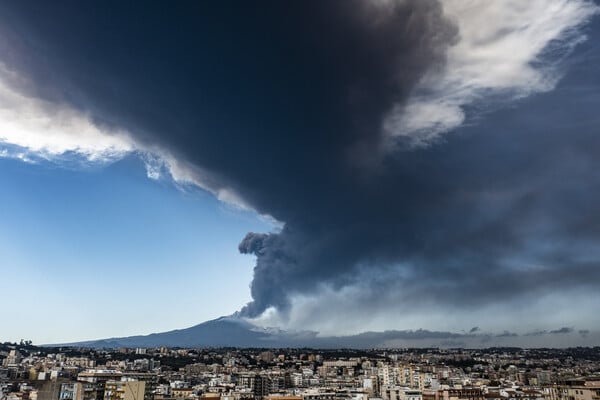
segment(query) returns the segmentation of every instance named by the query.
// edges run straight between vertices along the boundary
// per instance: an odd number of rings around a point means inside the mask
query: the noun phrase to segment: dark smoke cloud
[[[546,330],[534,330],[536,331],[529,332],[524,334],[524,336],[540,336],[548,334],[548,331]]]
[[[530,332],[527,333],[523,336],[533,336],[552,335],[557,335],[568,334],[574,332],[574,329],[569,327],[562,327],[562,328],[551,330],[537,330]]]
[[[511,332],[506,330],[501,333],[496,335],[496,337],[517,337],[518,335],[517,333]]]
[[[573,328],[567,327],[563,327],[555,330],[552,330],[548,333],[553,334],[566,334],[571,333],[575,330]]]
[[[272,306],[285,314],[295,295],[313,296],[325,288],[360,287],[366,295],[362,307],[381,308],[376,298],[383,297],[405,307],[422,302],[440,307],[473,307],[559,292],[597,290],[600,279],[600,214],[599,140],[596,126],[582,122],[595,119],[600,96],[600,73],[572,64],[573,74],[558,91],[540,99],[519,102],[520,111],[502,110],[428,148],[411,149],[400,144],[393,153],[382,148],[381,123],[394,104],[403,104],[421,76],[444,65],[446,49],[460,37],[454,25],[443,16],[440,1],[414,0],[381,7],[362,1],[261,2],[260,6],[241,3],[178,2],[174,5],[114,3],[110,7],[22,2],[2,5],[3,29],[13,34],[15,49],[28,51],[33,59],[16,58],[12,61],[40,83],[45,97],[63,99],[94,115],[99,123],[119,125],[136,134],[138,142],[159,146],[208,173],[214,185],[235,190],[260,213],[268,214],[285,224],[279,233],[249,233],[239,245],[240,252],[257,256],[251,288],[252,300],[241,313],[253,318]],[[584,95],[570,93],[584,81],[587,89]],[[597,42],[598,32],[592,31],[589,43]],[[586,47],[587,54],[598,54],[598,49]]]

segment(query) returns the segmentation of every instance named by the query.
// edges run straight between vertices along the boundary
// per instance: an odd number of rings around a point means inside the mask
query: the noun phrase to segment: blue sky
[[[138,4],[107,0],[99,5],[67,0],[58,6],[49,2],[0,3],[0,293],[8,304],[0,340],[30,339],[37,343],[133,335],[180,328],[233,312],[259,325],[334,334],[390,329],[423,329],[459,332],[478,327],[491,337],[506,331],[521,335],[511,344],[530,344],[542,335],[552,335],[557,344],[598,344],[600,322],[592,318],[600,298],[600,173],[599,111],[600,107],[600,4],[591,0],[472,1],[452,0],[357,0],[289,2],[262,0],[258,3],[192,2]]]
[[[142,162],[134,156],[107,166],[69,169],[45,162],[30,164],[8,159],[0,159],[0,221],[0,253],[2,257],[2,277],[0,288],[4,302],[2,340],[32,339],[35,343],[42,343],[151,332],[189,326],[211,318],[228,315],[250,300],[249,289],[252,273],[250,257],[237,253],[238,240],[249,231],[270,231],[274,227],[253,213],[239,210],[223,204],[207,193],[191,188],[186,191],[179,190],[166,180],[161,182],[148,179]]]

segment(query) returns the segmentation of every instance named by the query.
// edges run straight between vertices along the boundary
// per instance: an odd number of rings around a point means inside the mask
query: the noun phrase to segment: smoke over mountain
[[[512,299],[527,299],[557,292],[597,290],[600,279],[599,229],[600,179],[597,173],[599,143],[592,126],[578,126],[565,137],[562,122],[593,111],[575,104],[540,121],[534,105],[522,100],[524,112],[515,118],[507,109],[487,116],[483,96],[500,102],[554,89],[561,75],[556,68],[536,68],[547,57],[566,54],[583,39],[579,29],[597,11],[592,2],[574,1],[558,10],[535,0],[516,13],[511,1],[460,9],[460,2],[428,0],[261,2],[260,6],[233,2],[156,4],[115,3],[111,12],[77,3],[69,7],[41,3],[2,5],[11,17],[2,28],[13,40],[1,46],[14,50],[8,63],[37,83],[34,95],[81,112],[108,135],[128,138],[118,149],[151,155],[152,176],[167,171],[179,182],[196,184],[227,201],[272,217],[283,224],[280,232],[250,233],[240,242],[239,252],[256,256],[250,301],[239,313],[252,319],[272,308],[285,318],[298,298],[309,298],[330,292],[340,295],[364,317],[375,310],[428,305],[437,309],[474,308]],[[440,133],[459,127],[468,111],[485,119],[442,138]],[[39,49],[30,60],[18,56],[21,48]],[[599,91],[598,77],[587,70],[592,90]],[[504,45],[505,39],[524,47],[520,52]],[[544,12],[557,12],[558,20],[539,18]],[[53,22],[58,14],[72,23],[66,26]],[[546,105],[558,105],[558,97],[549,96]],[[466,50],[482,56],[465,60]],[[525,29],[540,20],[534,34]],[[78,151],[82,146],[64,147],[62,151]],[[491,18],[495,9],[503,18]]]

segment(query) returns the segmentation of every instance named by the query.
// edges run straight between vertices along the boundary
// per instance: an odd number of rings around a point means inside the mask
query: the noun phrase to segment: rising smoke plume
[[[548,3],[532,2],[518,13],[525,27],[542,20],[533,33],[520,26],[503,26],[513,13],[500,14],[506,19],[478,20],[496,9],[514,11],[512,2],[487,3],[452,15],[451,3],[432,0],[260,2],[260,6],[230,2],[133,5],[117,2],[110,8],[23,3],[3,5],[6,65],[38,84],[22,89],[48,102],[67,104],[110,134],[127,136],[123,152],[134,146],[145,154],[154,154],[175,179],[194,183],[231,202],[271,216],[284,225],[277,233],[250,233],[240,242],[239,252],[256,256],[251,292],[253,300],[239,312],[253,319],[272,307],[285,316],[296,296],[313,297],[324,291],[358,287],[358,304],[368,311],[382,306],[377,297],[394,306],[424,303],[444,307],[470,307],[561,290],[597,289],[600,273],[597,245],[600,235],[596,205],[600,203],[600,179],[596,173],[598,141],[590,126],[580,126],[567,141],[561,124],[527,117],[536,106],[523,104],[529,110],[515,120],[498,113],[441,141],[439,132],[461,126],[467,104],[499,92],[512,101],[535,92],[551,90],[558,81],[556,70],[536,69],[534,64],[553,54],[564,54],[583,38],[578,29],[597,11],[591,2],[556,0],[562,25],[541,18]],[[502,41],[504,33],[522,32],[536,44],[510,39],[526,49],[513,57]],[[493,44],[493,60],[464,60],[464,54],[486,54],[486,44]],[[572,110],[557,111],[554,121],[565,121]],[[532,80],[510,81],[524,71]],[[547,44],[552,43],[552,54],[541,54]],[[58,151],[77,151],[78,147],[63,146]],[[490,35],[477,35],[490,25]],[[72,25],[55,23],[66,18]],[[499,61],[508,68],[493,68]],[[471,31],[469,23],[482,25]],[[550,106],[559,98],[547,98]]]

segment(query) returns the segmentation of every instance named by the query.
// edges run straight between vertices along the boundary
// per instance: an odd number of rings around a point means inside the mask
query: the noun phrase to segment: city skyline
[[[287,332],[312,332],[323,337],[353,335],[371,331],[426,331],[514,338],[513,344],[530,346],[534,337],[556,346],[599,345],[600,323],[594,316],[600,300],[600,157],[600,5],[592,0],[472,1],[410,0],[352,1],[320,2],[194,3],[164,4],[8,2],[0,5],[0,290],[8,306],[0,340],[32,339],[36,344],[73,342],[165,332],[232,315],[259,328],[277,327]]]

